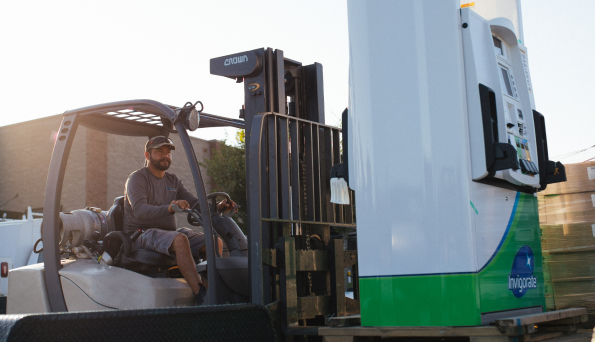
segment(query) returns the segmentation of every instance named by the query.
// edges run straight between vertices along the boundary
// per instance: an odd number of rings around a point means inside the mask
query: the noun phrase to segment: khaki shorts
[[[146,230],[135,242],[133,246],[133,250],[142,249],[153,251],[168,255],[173,256],[169,251],[175,237],[179,234],[183,234],[187,236],[190,243],[192,254],[195,260],[198,260],[202,257],[199,255],[199,251],[205,244],[205,238],[203,233],[197,233],[190,229],[186,228],[179,228],[175,231],[164,230],[162,229],[152,228]]]

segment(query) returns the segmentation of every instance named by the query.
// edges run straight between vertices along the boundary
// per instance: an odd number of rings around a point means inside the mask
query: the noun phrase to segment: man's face
[[[171,146],[162,146],[157,148],[149,150],[149,161],[152,166],[157,169],[163,171],[167,170],[170,166],[172,162],[171,155]]]

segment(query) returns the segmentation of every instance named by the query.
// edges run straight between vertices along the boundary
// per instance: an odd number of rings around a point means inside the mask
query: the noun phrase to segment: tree
[[[219,191],[228,193],[230,196],[240,207],[237,213],[232,216],[244,233],[246,233],[247,225],[247,204],[246,181],[245,136],[244,130],[240,130],[236,133],[235,140],[238,146],[233,146],[224,141],[220,144],[219,148],[212,151],[211,158],[205,160],[203,165],[207,170],[207,174],[211,177],[212,192]]]

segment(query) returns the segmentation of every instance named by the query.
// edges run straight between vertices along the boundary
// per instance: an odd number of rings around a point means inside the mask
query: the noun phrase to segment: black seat
[[[106,217],[108,233],[114,231],[123,231],[123,224],[124,204],[125,196],[120,196],[115,198],[113,205],[110,209]]]
[[[122,266],[129,267],[137,264],[155,267],[171,267],[177,265],[175,258],[158,252],[141,249],[132,250],[132,242],[129,236],[123,232],[124,206],[125,197],[121,196],[116,198],[106,217],[107,221],[107,228],[108,232],[103,239],[106,246],[106,250],[115,261],[116,257],[120,253],[119,263],[115,266]]]

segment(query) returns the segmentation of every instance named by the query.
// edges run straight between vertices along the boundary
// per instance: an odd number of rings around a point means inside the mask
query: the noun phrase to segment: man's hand
[[[189,203],[185,200],[175,200],[171,202],[168,208],[168,210],[170,213],[174,213],[174,209],[173,211],[172,206],[174,204],[176,204],[182,209],[188,209],[190,208]]]
[[[235,202],[232,199],[228,204],[227,199],[220,201],[217,205],[217,211],[223,213],[232,210],[232,214],[236,213],[238,210],[239,206],[237,206]]]

